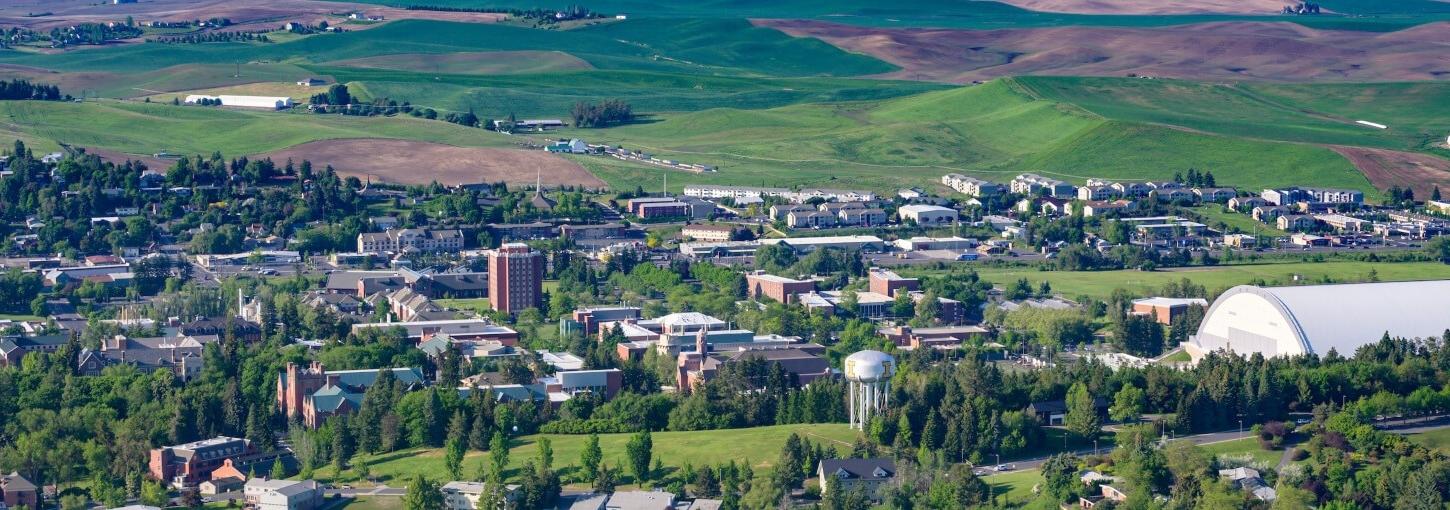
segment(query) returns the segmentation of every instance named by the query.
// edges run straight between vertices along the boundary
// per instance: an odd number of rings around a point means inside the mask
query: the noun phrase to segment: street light
[[[1093,455],[1096,456],[1098,455],[1098,440],[1094,438],[1093,443]]]

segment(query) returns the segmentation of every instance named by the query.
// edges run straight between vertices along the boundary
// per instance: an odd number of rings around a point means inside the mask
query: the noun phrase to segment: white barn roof
[[[1450,326],[1450,280],[1394,282],[1276,287],[1237,286],[1222,294],[1209,309],[1191,343],[1190,351],[1206,352],[1227,349],[1240,354],[1262,353],[1266,356],[1288,356],[1311,353],[1323,355],[1333,349],[1343,356],[1352,356],[1359,347],[1377,341],[1386,333],[1393,337],[1420,338],[1441,336]]]
[[[293,100],[289,97],[251,96],[233,95],[187,95],[184,103],[194,104],[202,99],[215,100],[220,100],[222,106],[230,106],[260,108],[279,109],[293,106]]]

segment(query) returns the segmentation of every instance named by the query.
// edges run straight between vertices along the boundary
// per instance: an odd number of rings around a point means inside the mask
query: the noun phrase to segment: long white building
[[[221,106],[229,106],[255,108],[282,109],[294,106],[293,100],[289,97],[251,96],[233,95],[187,95],[184,103],[195,104],[203,99],[215,101],[219,100]]]
[[[1450,327],[1450,280],[1393,282],[1277,287],[1237,286],[1222,294],[1208,310],[1197,332],[1184,347],[1196,361],[1209,352],[1225,350],[1244,355],[1260,353],[1267,357],[1309,354],[1324,355],[1332,349],[1342,356],[1352,356],[1359,347],[1377,341],[1387,333],[1393,337],[1416,338],[1439,337]]]

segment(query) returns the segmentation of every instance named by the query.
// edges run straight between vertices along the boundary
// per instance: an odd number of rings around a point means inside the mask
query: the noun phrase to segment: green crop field
[[[479,129],[467,128],[439,121],[428,121],[405,117],[377,118],[313,115],[297,112],[275,112],[111,101],[76,103],[21,101],[2,101],[0,105],[0,118],[4,123],[3,128],[35,138],[63,142],[84,147],[98,147],[134,154],[151,154],[161,151],[183,154],[209,154],[217,150],[227,156],[249,155],[280,149],[311,141],[344,138],[392,138],[429,141],[461,146],[507,146],[510,140],[505,136]]]
[[[592,68],[588,63],[569,54],[557,51],[500,51],[496,52],[465,52],[441,54],[425,53],[383,55],[331,62],[327,64],[346,67],[372,68],[442,74],[490,75],[499,74],[531,74]]]
[[[1259,280],[1269,285],[1291,285],[1295,274],[1303,281],[1318,282],[1326,280],[1341,283],[1369,281],[1369,273],[1372,268],[1381,281],[1406,281],[1450,278],[1450,265],[1434,262],[1376,263],[1353,261],[1331,261],[1327,262],[1287,262],[1227,265],[1146,272],[1134,270],[1071,272],[1063,271],[1043,271],[1032,268],[1006,268],[986,266],[975,268],[982,279],[1003,287],[1023,277],[1034,285],[1043,281],[1048,282],[1055,293],[1071,298],[1086,296],[1098,299],[1107,299],[1114,289],[1121,288],[1140,295],[1150,295],[1168,283],[1188,279],[1213,292]],[[925,271],[902,268],[898,272],[907,275],[933,275],[950,274],[939,271]]]
[[[1221,21],[1287,21],[1313,27],[1355,30],[1387,31],[1450,17],[1450,8],[1433,0],[1329,0],[1322,3],[1327,10],[1352,16],[1327,15],[1284,18],[1279,16],[1183,15],[1151,16],[1116,15],[1079,15],[1028,11],[1004,3],[988,1],[944,2],[929,0],[910,0],[885,3],[869,0],[812,0],[758,1],[707,0],[684,2],[668,2],[633,0],[605,0],[588,4],[590,8],[607,14],[626,13],[633,18],[641,16],[677,18],[811,18],[868,26],[916,26],[985,29],[1083,25],[1104,26],[1162,26]],[[457,7],[534,8],[541,5],[530,0],[363,0],[368,3],[398,6],[416,5]]]
[[[874,74],[892,71],[896,67],[868,56],[849,53],[815,39],[794,38],[776,30],[756,27],[744,19],[732,20],[677,20],[631,21],[565,31],[548,31],[502,25],[414,20],[401,20],[368,30],[315,36],[277,44],[221,43],[198,45],[139,44],[103,49],[46,54],[11,51],[0,52],[0,62],[65,71],[142,72],[177,65],[201,62],[220,63],[274,62],[301,64],[326,62],[402,53],[432,54],[492,51],[560,51],[577,57],[598,68],[685,72],[704,75],[843,76]]]
[[[814,424],[810,425],[787,425],[737,429],[678,432],[657,432],[652,434],[654,457],[660,460],[667,469],[680,467],[687,463],[696,466],[721,464],[733,460],[739,463],[749,463],[759,476],[772,470],[781,448],[793,432],[816,442],[835,445],[840,450],[848,450],[858,434],[843,424]],[[385,482],[404,479],[418,473],[446,477],[442,449],[411,449],[372,457],[362,456],[369,464],[369,471],[375,479]],[[510,454],[511,471],[537,459],[537,438],[549,437],[554,451],[555,467],[567,478],[575,472],[588,435],[534,435],[514,439]],[[606,465],[627,470],[623,477],[628,480],[625,446],[632,434],[604,434],[599,437]],[[464,462],[464,476],[472,476],[488,458],[487,452],[468,452]],[[321,481],[338,480],[331,467],[318,469],[315,478]]]
[[[1369,146],[1404,150],[1422,147],[1428,137],[1442,142],[1445,128],[1443,120],[1450,112],[1450,83],[1307,84],[1303,85],[1201,83],[1166,79],[1022,77],[1017,82],[1038,97],[1073,104],[1108,118],[1145,123],[1158,123],[1231,136],[1326,144]],[[1390,125],[1390,129],[1380,130],[1354,123],[1359,119]]]
[[[661,117],[660,122],[577,132],[578,136],[641,148],[679,160],[718,165],[719,175],[681,177],[679,183],[706,181],[733,184],[830,184],[835,179],[873,178],[854,185],[885,189],[905,184],[925,185],[952,171],[1001,180],[1028,170],[1079,182],[1088,177],[1123,179],[1166,179],[1189,168],[1213,171],[1220,183],[1248,188],[1311,183],[1371,190],[1368,182],[1346,159],[1324,147],[1200,133],[1157,124],[1109,118],[1065,102],[1041,98],[1014,78],[886,100],[837,104],[804,104],[765,110],[716,109]],[[602,170],[600,176],[615,186],[629,185],[638,172]]]

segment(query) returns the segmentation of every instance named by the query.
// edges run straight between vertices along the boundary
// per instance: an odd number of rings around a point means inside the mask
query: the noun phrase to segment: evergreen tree
[[[649,430],[644,430],[634,435],[626,445],[627,454],[631,471],[637,483],[642,483],[650,479],[650,464],[652,456],[652,439]]]
[[[444,510],[444,501],[439,485],[420,474],[413,476],[402,499],[402,507],[407,510]]]
[[[1081,440],[1095,438],[1099,433],[1101,426],[1101,420],[1097,410],[1095,400],[1084,383],[1079,382],[1073,384],[1068,393],[1067,400],[1067,411],[1065,419],[1065,425],[1069,431]]]

